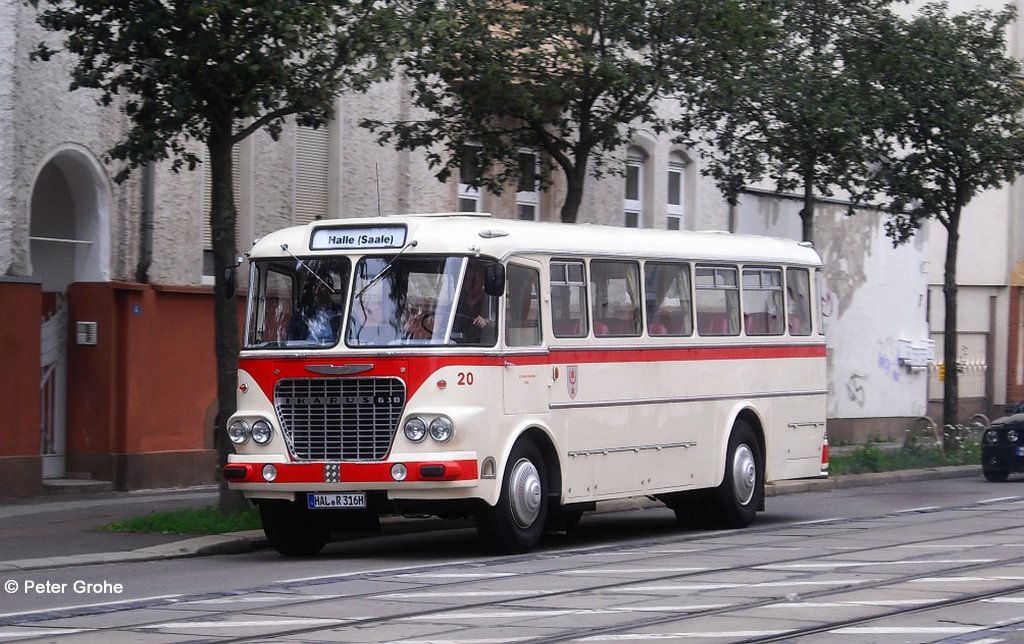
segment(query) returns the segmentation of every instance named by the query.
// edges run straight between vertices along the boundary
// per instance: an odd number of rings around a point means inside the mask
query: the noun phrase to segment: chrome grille
[[[386,457],[403,411],[405,402],[405,386],[402,380],[395,378],[314,378],[310,379],[282,379],[275,387],[275,408],[285,436],[293,454],[298,460],[314,460],[380,461]]]

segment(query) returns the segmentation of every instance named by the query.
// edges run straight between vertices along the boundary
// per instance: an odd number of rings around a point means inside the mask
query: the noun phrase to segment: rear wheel
[[[543,533],[548,509],[548,479],[542,454],[533,442],[521,439],[512,449],[502,479],[501,493],[498,502],[494,507],[486,506],[477,513],[476,520],[479,533],[495,551],[506,554],[526,552],[538,542]]]
[[[308,511],[293,502],[262,502],[259,506],[262,525],[269,544],[281,555],[298,557],[315,555],[323,548],[330,536],[329,527],[323,522],[318,520]]]
[[[747,526],[754,518],[762,502],[764,491],[764,479],[763,462],[760,446],[752,429],[746,421],[737,420],[730,436],[726,457],[724,477],[722,483],[712,492],[711,499],[712,505],[711,509],[718,525],[729,528],[741,528]]]

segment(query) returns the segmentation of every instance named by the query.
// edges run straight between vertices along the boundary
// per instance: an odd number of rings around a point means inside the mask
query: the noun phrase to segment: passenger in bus
[[[334,292],[333,277],[328,273],[324,275],[311,275],[304,285],[298,308],[293,312],[289,326],[289,340],[304,340],[320,344],[334,344],[338,340],[341,324],[341,306],[331,298]]]
[[[459,344],[478,344],[493,345],[496,338],[496,326],[487,308],[489,298],[484,291],[484,267],[482,263],[471,261],[467,269],[459,302],[457,306],[451,337],[453,342]]]

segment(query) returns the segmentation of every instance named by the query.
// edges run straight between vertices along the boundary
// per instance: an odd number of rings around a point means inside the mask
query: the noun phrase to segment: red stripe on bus
[[[761,360],[823,358],[826,354],[826,346],[822,344],[788,344],[784,345],[755,345],[684,347],[597,347],[590,349],[549,347],[548,352],[508,353],[499,356],[472,354],[377,356],[366,354],[356,356],[310,357],[275,357],[243,358],[239,360],[239,368],[249,373],[259,385],[268,399],[273,400],[273,388],[278,380],[289,378],[317,378],[322,376],[306,370],[306,366],[372,364],[373,368],[353,377],[394,377],[406,381],[408,398],[412,396],[426,380],[443,368],[452,366],[465,367],[502,366],[509,364],[516,366],[579,364],[745,360]]]

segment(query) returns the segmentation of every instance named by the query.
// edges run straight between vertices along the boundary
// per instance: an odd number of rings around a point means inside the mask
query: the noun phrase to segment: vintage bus
[[[320,221],[267,234],[251,248],[247,313],[238,373],[237,409],[226,429],[236,449],[222,471],[230,485],[258,504],[268,542],[285,556],[319,552],[334,531],[374,529],[383,514],[474,518],[480,534],[499,552],[522,552],[535,545],[545,530],[566,530],[602,501],[641,495],[660,499],[685,523],[699,516],[725,527],[745,527],[764,506],[765,481],[823,476],[826,464],[826,347],[819,310],[820,259],[809,245],[789,240],[714,232],[673,232],[495,219],[485,215],[456,213]]]

